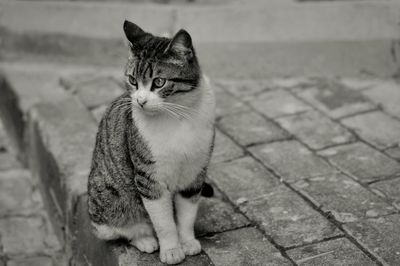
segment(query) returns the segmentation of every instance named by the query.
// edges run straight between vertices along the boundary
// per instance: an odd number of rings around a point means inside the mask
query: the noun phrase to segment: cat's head
[[[199,94],[198,89],[200,81],[200,69],[189,33],[182,29],[175,34],[173,38],[158,37],[146,32],[132,22],[125,21],[123,28],[126,36],[129,42],[130,50],[130,54],[125,71],[125,79],[126,87],[131,94],[133,107],[149,114],[155,114],[173,109],[182,108],[177,105],[189,107],[194,105]]]

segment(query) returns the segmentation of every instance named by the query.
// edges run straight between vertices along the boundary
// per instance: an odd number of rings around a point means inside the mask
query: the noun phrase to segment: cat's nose
[[[143,108],[146,103],[147,103],[147,100],[145,99],[137,99],[137,103]]]

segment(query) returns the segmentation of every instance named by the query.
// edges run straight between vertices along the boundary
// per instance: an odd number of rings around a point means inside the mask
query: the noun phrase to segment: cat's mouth
[[[160,111],[158,108],[150,106],[146,106],[142,107],[139,106],[138,108],[140,111],[141,112],[147,115],[155,115],[161,112]]]

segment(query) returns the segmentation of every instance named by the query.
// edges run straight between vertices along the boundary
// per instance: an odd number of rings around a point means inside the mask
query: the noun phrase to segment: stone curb
[[[156,34],[171,33],[182,27],[187,28],[192,34],[195,42],[256,42],[269,41],[278,42],[287,41],[352,40],[391,39],[399,37],[398,26],[400,10],[400,4],[396,1],[362,1],[319,3],[290,3],[262,5],[224,5],[216,6],[144,4],[110,3],[99,3],[95,4],[82,2],[34,2],[27,1],[9,2],[0,3],[1,14],[0,19],[0,25],[5,28],[18,33],[30,32],[66,34],[93,38],[122,39],[122,24],[124,19],[129,19],[137,23],[146,30]]]
[[[25,125],[23,119],[23,114],[19,108],[18,99],[15,93],[10,87],[9,82],[5,79],[4,75],[0,75],[0,91],[1,95],[0,102],[0,113],[2,117],[5,130],[8,131],[8,135],[11,136],[10,141],[12,141],[11,148],[14,148],[19,158],[22,162],[26,163],[26,160],[23,155],[25,150],[24,139],[24,131]]]
[[[86,185],[93,145],[97,128],[95,121],[87,109],[75,98],[60,90],[58,98],[52,97],[58,87],[52,87],[53,92],[49,91],[45,82],[37,81],[43,86],[35,87],[32,79],[31,86],[38,98],[33,100],[26,87],[27,83],[20,83],[13,79],[25,71],[4,71],[0,77],[2,82],[0,88],[1,94],[7,97],[1,97],[0,110],[2,118],[5,122],[5,126],[14,137],[13,143],[20,156],[26,158],[25,164],[29,165],[32,174],[35,178],[40,179],[39,185],[44,199],[44,204],[48,211],[55,232],[64,247],[64,251],[69,258],[72,254],[70,243],[75,239],[72,226],[75,220],[75,206],[80,196],[86,193]],[[48,76],[49,72],[40,72],[40,73]],[[48,97],[43,97],[42,93],[47,94]],[[40,76],[37,71],[34,75]],[[25,86],[25,90],[20,86]]]
[[[0,34],[5,41],[0,45],[2,57],[11,59],[42,56],[50,60],[60,60],[78,62],[82,64],[93,63],[107,65],[111,64],[120,65],[124,63],[126,51],[121,23],[126,18],[136,22],[145,29],[155,34],[173,33],[182,28],[188,29],[191,33],[205,70],[214,77],[263,78],[266,74],[272,76],[313,75],[333,76],[338,75],[357,75],[361,72],[387,76],[394,74],[399,69],[396,57],[398,52],[400,5],[399,1],[388,1],[361,1],[310,3],[274,3],[267,5],[244,5],[198,6],[147,4],[107,3],[96,4],[80,2],[43,2],[13,1],[0,3]]]

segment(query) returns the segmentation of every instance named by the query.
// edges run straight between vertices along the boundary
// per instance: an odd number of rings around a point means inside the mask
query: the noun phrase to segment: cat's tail
[[[205,182],[203,185],[202,192],[201,190],[201,195],[208,198],[212,197],[214,194],[214,190],[212,186],[208,183]]]

